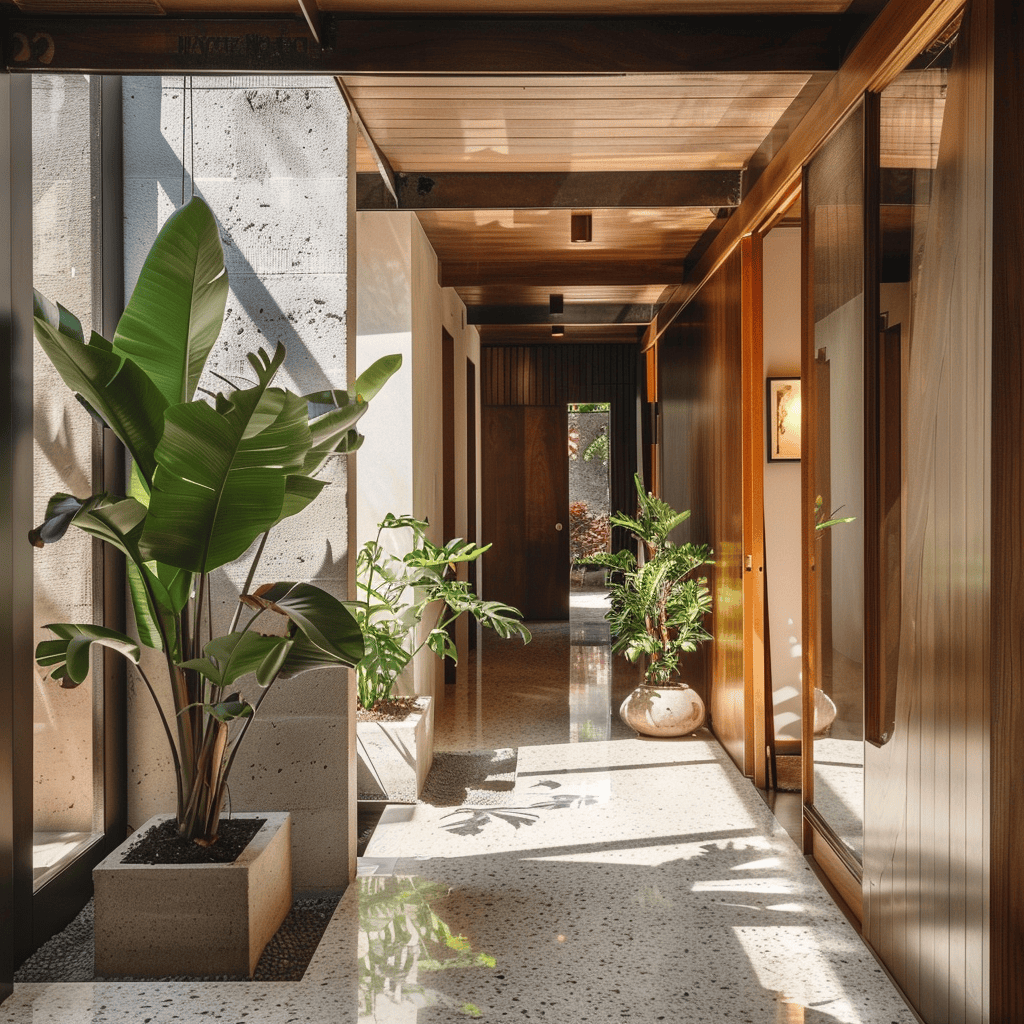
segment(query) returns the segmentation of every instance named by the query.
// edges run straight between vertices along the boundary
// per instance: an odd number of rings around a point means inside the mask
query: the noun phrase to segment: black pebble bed
[[[339,901],[338,895],[296,897],[288,915],[264,951],[254,974],[253,981],[297,981],[302,978]],[[46,943],[17,970],[15,983],[44,982],[86,982],[100,979],[94,974],[93,919],[93,903],[91,899],[70,925]],[[223,976],[194,977],[166,976],[157,978],[132,979],[152,981],[222,981],[233,980]]]

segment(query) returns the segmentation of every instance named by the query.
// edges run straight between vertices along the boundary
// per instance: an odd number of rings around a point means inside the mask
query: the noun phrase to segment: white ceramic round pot
[[[640,734],[658,737],[669,737],[685,735],[693,732],[703,724],[705,717],[704,703],[695,691],[687,685],[667,687],[640,684],[622,703],[619,713],[623,721]]]

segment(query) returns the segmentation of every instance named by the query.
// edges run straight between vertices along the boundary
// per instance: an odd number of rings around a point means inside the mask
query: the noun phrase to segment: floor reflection
[[[612,687],[611,654],[608,645],[586,646],[573,644],[570,655],[570,681],[569,685],[570,729],[569,738],[571,742],[601,741],[611,738],[611,691]]]
[[[610,632],[605,616],[609,606],[609,593],[603,586],[587,587],[575,586],[570,593],[570,669],[569,686],[570,742],[604,741],[612,737],[612,655],[610,649]]]
[[[431,981],[438,973],[482,969],[493,970],[496,966],[495,958],[482,951],[474,950],[469,939],[453,932],[437,912],[434,906],[449,895],[449,887],[414,877],[380,877],[370,876],[359,877],[359,1022],[386,1020],[391,1024],[415,1024],[422,1008],[441,1007],[458,1017],[479,1018],[483,1014],[472,1002],[463,1002],[432,987]]]

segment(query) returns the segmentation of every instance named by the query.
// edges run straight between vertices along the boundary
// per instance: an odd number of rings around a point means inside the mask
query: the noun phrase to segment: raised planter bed
[[[267,819],[261,828],[234,862],[215,864],[125,864],[122,857],[147,829],[174,816],[165,814],[152,817],[137,832],[94,868],[96,975],[104,977],[206,976],[251,977],[262,952],[281,924],[292,905],[291,844],[291,821],[289,813],[240,813],[232,817]]]
[[[357,721],[357,790],[359,799],[403,803],[415,803],[421,793],[433,759],[433,706],[431,696],[418,697],[416,709],[401,721]]]

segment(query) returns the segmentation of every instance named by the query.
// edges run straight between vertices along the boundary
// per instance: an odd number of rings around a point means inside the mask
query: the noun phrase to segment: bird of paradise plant
[[[298,581],[269,582],[249,592],[271,529],[306,508],[328,484],[319,474],[330,456],[355,451],[363,438],[353,429],[371,399],[400,364],[400,356],[383,357],[356,380],[351,388],[300,395],[272,383],[285,358],[284,346],[248,354],[253,379],[215,394],[197,387],[223,322],[228,283],[218,225],[207,204],[197,197],[170,216],[154,243],[111,342],[93,332],[87,342],[78,319],[59,305],[35,295],[35,334],[57,371],[91,414],[122,441],[133,464],[129,494],[53,495],[43,523],[29,535],[37,547],[59,540],[72,525],[116,548],[125,556],[138,638],[96,624],[49,624],[55,638],[38,644],[35,660],[65,687],[75,687],[87,678],[93,646],[109,647],[133,663],[157,706],[175,770],[177,830],[184,839],[214,842],[232,764],[256,712],[275,681],[318,667],[354,666],[365,654],[361,628],[343,604],[320,588]],[[226,634],[214,637],[209,625],[210,573],[245,553],[259,539],[241,600]],[[161,653],[163,679],[151,679],[141,663],[140,645]],[[251,674],[262,689],[256,701],[244,699],[234,686]],[[285,617],[284,629],[260,631],[266,613]],[[169,690],[173,712],[166,715],[158,693]]]

